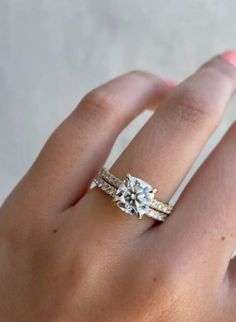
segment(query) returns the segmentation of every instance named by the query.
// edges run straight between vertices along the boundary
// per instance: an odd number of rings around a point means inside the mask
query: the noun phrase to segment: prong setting
[[[141,221],[144,215],[160,221],[165,221],[170,214],[173,209],[173,206],[167,203],[164,203],[156,199],[155,200],[155,195],[158,191],[157,187],[153,187],[144,181],[138,178],[134,177],[129,173],[126,174],[126,177],[123,181],[111,174],[108,169],[101,169],[101,170],[93,181],[98,187],[112,197],[112,202],[123,211],[128,214],[138,217]]]
[[[131,174],[129,173],[127,173],[126,176],[129,180],[131,178]]]

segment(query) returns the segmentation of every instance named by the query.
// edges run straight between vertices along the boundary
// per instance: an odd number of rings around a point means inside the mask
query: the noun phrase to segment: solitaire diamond
[[[154,193],[153,189],[150,185],[143,181],[135,177],[128,175],[126,179],[120,185],[117,190],[114,200],[119,208],[124,211],[130,215],[137,215],[141,219],[143,215],[147,214],[150,210],[150,205],[152,204],[154,197]]]

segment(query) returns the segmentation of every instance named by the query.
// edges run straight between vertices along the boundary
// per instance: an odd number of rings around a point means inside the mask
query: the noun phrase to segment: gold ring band
[[[102,190],[112,197],[114,201],[120,209],[130,215],[135,215],[142,219],[143,215],[147,216],[160,221],[164,221],[171,213],[173,209],[173,206],[167,203],[162,202],[154,198],[154,196],[158,189],[153,188],[147,183],[139,178],[133,177],[128,174],[123,181],[117,178],[107,169],[103,168],[96,177],[94,181],[97,186]]]

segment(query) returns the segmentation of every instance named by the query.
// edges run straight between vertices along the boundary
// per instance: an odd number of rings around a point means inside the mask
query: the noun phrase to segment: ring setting
[[[103,168],[96,177],[94,181],[97,187],[98,187],[112,197],[114,203],[124,212],[129,215],[136,216],[140,219],[145,215],[159,221],[164,221],[170,214],[173,208],[173,206],[167,203],[164,203],[154,198],[156,193],[157,193],[157,189],[153,187],[146,182],[136,177],[132,176],[129,173],[123,181],[117,178],[107,169]]]

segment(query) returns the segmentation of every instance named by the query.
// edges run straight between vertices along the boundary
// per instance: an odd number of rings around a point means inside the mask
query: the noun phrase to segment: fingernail
[[[176,87],[178,85],[173,81],[169,79],[163,78],[162,79],[168,86],[172,87]]]
[[[223,59],[230,63],[235,67],[236,67],[236,50],[231,50],[227,51],[221,55]]]

